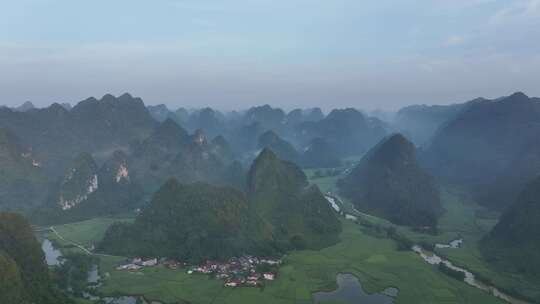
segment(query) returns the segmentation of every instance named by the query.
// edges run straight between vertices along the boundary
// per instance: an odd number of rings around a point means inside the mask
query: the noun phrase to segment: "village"
[[[224,280],[224,286],[229,287],[262,287],[265,281],[271,281],[275,280],[279,267],[282,263],[281,259],[262,258],[253,256],[246,255],[241,257],[235,257],[231,258],[225,262],[213,261],[209,260],[199,265],[194,266],[171,259],[161,258],[147,258],[135,257],[127,260],[125,264],[118,265],[116,269],[120,271],[138,271],[146,267],[153,267],[162,266],[172,270],[176,270],[181,269],[186,271],[188,275],[197,274],[213,275],[216,279]]]

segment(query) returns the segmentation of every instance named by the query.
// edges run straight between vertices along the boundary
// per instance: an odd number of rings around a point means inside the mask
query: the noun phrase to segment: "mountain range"
[[[247,182],[247,195],[235,188],[214,186],[205,183],[183,184],[176,179],[170,179],[155,193],[150,204],[138,216],[134,224],[118,224],[109,228],[104,239],[99,246],[103,252],[120,255],[136,255],[176,257],[183,260],[198,261],[209,259],[225,259],[236,255],[248,253],[262,255],[273,255],[291,249],[317,248],[329,245],[337,241],[337,236],[341,229],[341,225],[336,215],[318,189],[308,186],[307,179],[300,169],[293,164],[279,160],[275,154],[268,149],[264,149],[251,166]]]

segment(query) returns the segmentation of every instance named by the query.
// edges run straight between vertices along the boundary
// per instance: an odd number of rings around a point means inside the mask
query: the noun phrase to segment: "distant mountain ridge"
[[[439,128],[459,114],[466,106],[468,102],[467,103],[463,103],[447,105],[413,105],[402,108],[396,114],[394,121],[395,128],[400,132],[407,136],[418,146],[420,146],[427,143]]]
[[[537,141],[540,135],[540,102],[534,98],[530,98],[522,93],[516,93],[510,96],[495,100],[479,100],[470,104],[453,119],[439,129],[421,157],[423,164],[436,176],[446,181],[472,188],[487,185],[495,181],[496,177],[500,176],[528,145]]]
[[[304,122],[297,127],[297,137],[302,138],[308,143],[315,138],[322,138],[326,140],[340,156],[358,155],[365,152],[387,134],[386,125],[381,121],[377,119],[364,116],[360,111],[351,108],[345,109],[334,110],[323,119],[315,122]]]
[[[156,124],[145,107],[141,99],[135,98],[128,94],[118,97],[106,95],[100,100],[89,98],[79,103],[69,111],[62,106],[56,103],[46,108],[29,110],[25,112],[18,112],[5,108],[0,109],[0,126],[13,130],[23,143],[31,148],[35,156],[40,159],[43,169],[51,175],[61,175],[72,158],[79,153],[86,152],[107,154],[119,148],[128,146],[131,141],[146,137]]]

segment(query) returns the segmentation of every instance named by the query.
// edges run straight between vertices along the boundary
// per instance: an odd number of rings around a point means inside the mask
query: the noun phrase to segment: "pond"
[[[46,262],[48,266],[56,266],[61,264],[60,259],[62,255],[60,251],[54,248],[54,247],[51,241],[47,239],[44,239],[42,243],[42,249],[45,255]]]
[[[399,290],[395,288],[388,288],[381,293],[369,294],[363,290],[360,282],[353,274],[341,273],[337,275],[336,279],[338,286],[337,290],[330,292],[318,292],[313,294],[314,304],[326,301],[337,301],[350,304],[393,304]]]

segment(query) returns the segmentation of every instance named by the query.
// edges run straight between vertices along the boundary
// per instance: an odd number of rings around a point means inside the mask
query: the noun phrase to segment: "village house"
[[[143,266],[150,267],[155,266],[159,263],[158,262],[157,258],[152,258],[154,259],[149,259],[142,262],[141,265]]]

